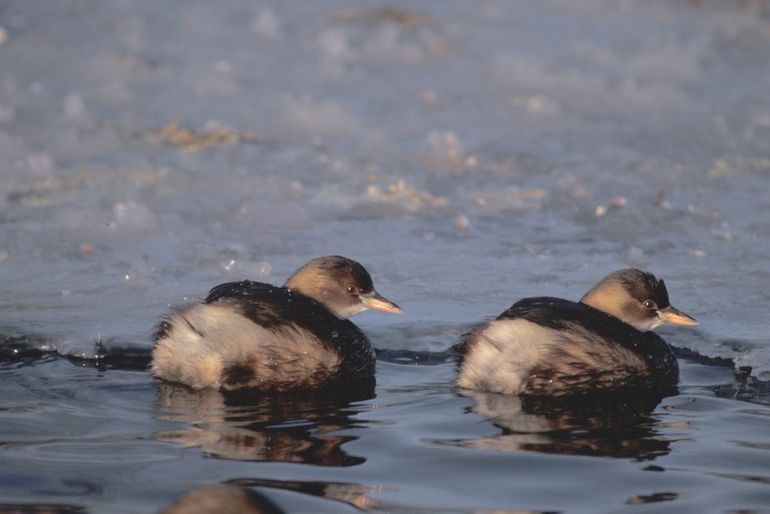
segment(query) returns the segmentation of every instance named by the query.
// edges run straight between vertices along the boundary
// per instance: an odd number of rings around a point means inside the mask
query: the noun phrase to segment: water
[[[75,512],[157,512],[191,491],[224,482],[260,495],[291,512],[354,512],[361,508],[399,512],[559,511],[574,512],[767,512],[770,351],[766,335],[770,261],[770,155],[770,10],[765,2],[429,2],[415,7],[406,2],[256,3],[109,1],[65,1],[52,4],[9,1],[0,6],[0,321],[2,329],[0,503]],[[153,325],[170,306],[196,300],[218,282],[247,278],[279,283],[307,259],[332,252],[353,257],[368,267],[379,290],[408,311],[398,318],[368,312],[354,319],[382,350],[374,397],[227,400],[216,393],[197,395],[158,385],[143,371]],[[468,327],[528,295],[578,297],[609,271],[626,266],[647,268],[666,279],[673,304],[701,320],[695,329],[662,329],[659,333],[682,352],[681,394],[654,402],[611,407],[521,405],[516,398],[460,394],[451,387],[455,367],[440,357]],[[429,364],[415,365],[414,351],[438,354]]]

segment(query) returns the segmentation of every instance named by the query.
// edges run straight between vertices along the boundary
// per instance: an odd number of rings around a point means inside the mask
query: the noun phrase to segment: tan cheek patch
[[[628,298],[628,294],[620,284],[608,284],[599,289],[593,289],[581,299],[581,302],[596,309],[612,315],[620,319],[624,318],[623,311],[623,307]]]

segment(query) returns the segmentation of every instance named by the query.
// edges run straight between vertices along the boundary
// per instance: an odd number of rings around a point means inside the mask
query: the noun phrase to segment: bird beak
[[[671,306],[668,307],[657,311],[657,315],[663,322],[684,326],[690,326],[698,324],[697,320],[685,313]]]
[[[362,295],[359,297],[361,302],[366,308],[383,312],[398,314],[403,313],[403,311],[399,306],[383,297],[375,291],[366,295]]]

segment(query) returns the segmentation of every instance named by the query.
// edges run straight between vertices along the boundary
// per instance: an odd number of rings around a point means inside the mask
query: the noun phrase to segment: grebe
[[[214,287],[202,303],[175,310],[161,322],[154,336],[155,345],[151,367],[154,376],[172,382],[184,384],[194,389],[217,388],[224,390],[246,389],[280,391],[302,391],[374,380],[375,356],[372,345],[362,331],[346,318],[367,309],[393,313],[403,312],[398,306],[377,293],[368,272],[357,262],[341,256],[327,256],[313,259],[291,275],[283,287],[250,281],[225,283]]]
[[[476,328],[464,337],[459,349],[459,373],[456,384],[462,388],[499,393],[556,396],[623,389],[663,389],[675,386],[678,379],[678,365],[672,348],[659,336],[649,331],[663,323],[691,325],[698,323],[695,319],[671,306],[664,282],[650,273],[635,269],[623,269],[610,274],[585,294],[579,302],[549,297],[526,298],[516,303],[497,318]]]

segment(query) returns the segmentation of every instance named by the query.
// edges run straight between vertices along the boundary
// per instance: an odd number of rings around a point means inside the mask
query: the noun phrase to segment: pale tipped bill
[[[401,314],[403,311],[399,306],[382,296],[374,290],[370,293],[359,297],[361,302],[366,308],[387,313]]]
[[[690,326],[697,325],[698,321],[691,316],[671,306],[657,311],[658,317],[665,323],[684,326]]]

